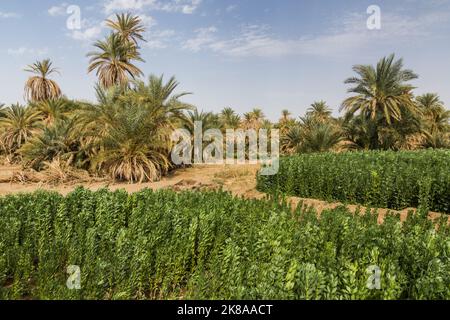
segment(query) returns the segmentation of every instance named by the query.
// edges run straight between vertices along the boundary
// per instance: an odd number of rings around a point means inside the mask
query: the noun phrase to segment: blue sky
[[[62,74],[55,77],[67,97],[94,101],[95,74],[87,74],[88,59],[85,54],[92,49],[91,44],[108,32],[101,22],[115,12],[132,11],[141,16],[148,27],[147,42],[142,48],[142,54],[147,63],[139,65],[146,75],[155,74],[175,75],[180,82],[180,90],[195,93],[184,100],[197,105],[200,109],[217,111],[229,105],[242,113],[259,106],[273,120],[278,119],[281,109],[287,108],[295,115],[301,115],[314,100],[326,100],[338,115],[338,106],[347,95],[343,80],[353,75],[351,68],[354,64],[373,64],[380,58],[391,53],[404,58],[405,66],[412,69],[421,77],[413,83],[418,87],[415,93],[437,92],[446,104],[450,106],[450,0],[338,1],[333,0],[85,0],[0,0],[0,81],[1,85],[0,102],[6,103],[23,102],[23,87],[28,75],[23,68],[38,59],[51,58]],[[381,30],[368,30],[366,23],[369,16],[366,11],[370,5],[378,5],[381,10]],[[66,11],[71,4],[81,8],[81,30],[69,30],[65,23],[70,15]]]

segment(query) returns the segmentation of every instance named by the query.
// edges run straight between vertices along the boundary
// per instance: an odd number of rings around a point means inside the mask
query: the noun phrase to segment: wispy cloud
[[[212,26],[213,27],[203,28],[198,29],[195,31],[196,35],[196,36],[184,42],[183,47],[183,49],[186,49],[190,51],[197,52],[201,50],[206,47],[213,45],[216,41],[215,33],[217,32],[217,28]]]
[[[87,42],[91,41],[98,38],[102,33],[105,27],[105,22],[100,22],[94,19],[82,19],[81,24],[81,29],[68,30],[67,35],[71,38],[78,41]]]
[[[50,7],[47,11],[50,16],[60,16],[68,14],[66,12],[68,5],[67,3],[63,3],[60,5]]]
[[[362,14],[350,14],[343,19],[334,22],[329,29],[320,34],[303,36],[296,38],[284,38],[272,33],[272,29],[266,25],[244,25],[236,36],[225,38],[218,37],[218,30],[214,27],[198,29],[193,37],[184,42],[183,48],[195,52],[207,50],[229,56],[238,57],[248,57],[252,56],[267,57],[272,57],[292,55],[320,55],[324,56],[348,53],[354,50],[369,49],[377,41],[383,41],[387,46],[390,42],[397,44],[402,41],[408,42],[432,36],[434,28],[450,21],[450,12],[441,11],[424,14],[418,17],[403,16],[391,13],[383,15],[381,30],[368,30],[366,23],[367,16]]]
[[[231,5],[230,5],[226,8],[226,12],[232,12],[236,10],[238,6],[234,4]]]
[[[100,26],[94,26],[85,29],[79,30],[73,30],[73,31],[69,33],[69,35],[72,39],[82,41],[90,41],[98,37],[102,32],[102,27]]]
[[[147,34],[146,37],[147,42],[143,43],[145,47],[151,49],[164,49],[168,47],[169,43],[174,37],[177,33],[173,30],[169,29],[165,30],[155,30],[150,33]]]
[[[157,25],[157,21],[152,16],[144,14],[145,13],[139,13],[137,14],[141,20],[142,24],[147,28],[150,28],[156,25]]]
[[[158,0],[106,0],[104,4],[104,11],[108,14],[116,11],[127,10],[134,10],[138,11],[146,9],[149,10],[156,10],[170,12],[180,12],[186,14],[190,14],[194,13],[198,6],[201,4],[202,0],[170,0],[169,2],[165,2]]]
[[[31,48],[24,46],[17,48],[9,48],[7,51],[8,55],[15,56],[23,56],[27,55],[34,56],[41,56],[45,55],[49,52],[49,48]]]
[[[17,13],[11,12],[1,12],[0,10],[0,19],[2,19],[17,18],[21,17],[21,15]]]

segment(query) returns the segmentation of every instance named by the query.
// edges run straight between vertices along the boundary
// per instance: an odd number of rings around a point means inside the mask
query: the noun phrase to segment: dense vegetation
[[[429,148],[448,148],[450,144],[450,112],[435,92],[416,96],[411,82],[419,77],[413,71],[404,68],[402,59],[395,60],[394,54],[383,58],[375,65],[354,65],[355,75],[344,82],[351,86],[348,91],[350,95],[340,106],[343,115],[337,118],[333,116],[331,107],[324,101],[313,102],[304,116],[296,118],[287,110],[281,111],[281,118],[274,122],[267,119],[259,107],[240,115],[228,106],[219,113],[204,112],[180,100],[186,93],[176,94],[178,82],[173,78],[166,82],[161,77],[151,76],[145,81],[144,73],[139,67],[143,61],[140,44],[145,40],[146,28],[140,17],[129,13],[115,15],[104,22],[110,33],[94,43],[94,50],[88,53],[89,60],[88,73],[95,72],[98,78],[96,103],[71,100],[66,97],[56,81],[50,78],[59,73],[59,69],[54,67],[50,59],[35,62],[25,70],[33,74],[25,84],[26,105],[0,106],[0,156],[9,162],[22,164],[25,172],[20,174],[20,181],[32,180],[38,170],[46,177],[55,177],[56,182],[64,182],[71,177],[105,177],[132,182],[155,181],[175,167],[169,158],[172,145],[170,138],[173,129],[181,127],[192,131],[194,121],[202,121],[204,130],[213,128],[222,130],[231,129],[280,129],[281,153],[290,154],[350,150],[407,150]]]
[[[343,208],[323,212],[319,220],[314,210],[297,209],[294,214],[289,207],[276,201],[251,200],[237,199],[226,193],[180,193],[146,190],[130,195],[123,191],[111,192],[104,190],[94,192],[78,189],[65,198],[57,193],[41,192],[11,196],[0,199],[0,298],[69,299],[193,298],[210,299],[450,299],[450,237],[446,219],[435,221],[439,227],[436,231],[434,223],[420,215],[411,215],[402,225],[397,215],[388,216],[382,225],[377,224],[377,215],[366,214],[353,216]],[[68,265],[78,265],[81,270],[81,290],[69,290],[66,286]],[[366,269],[371,266],[378,266],[381,270],[381,289],[368,289],[367,284],[370,274]]]
[[[333,153],[318,153],[282,158],[280,162],[280,170],[276,176],[258,176],[258,188],[262,191],[273,193],[279,193],[306,198],[314,198],[332,201],[341,201],[347,203],[357,203],[381,208],[402,209],[409,207],[428,209],[439,212],[450,213],[450,150],[423,150],[417,151],[388,152],[384,151]]]

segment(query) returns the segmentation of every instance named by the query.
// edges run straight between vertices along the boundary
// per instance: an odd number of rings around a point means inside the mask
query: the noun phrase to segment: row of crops
[[[419,207],[438,212],[450,213],[450,150],[423,150],[425,151],[397,152],[381,151],[359,152],[306,154],[292,157],[288,157],[280,159],[280,170],[276,176],[258,176],[258,189],[270,193],[279,193],[306,198],[313,198],[331,201],[340,201],[346,203],[355,203],[382,208],[401,209],[412,207]]]
[[[377,224],[377,215],[365,214],[351,215],[344,207],[323,212],[319,219],[312,209],[299,208],[294,212],[285,204],[278,201],[237,199],[224,192],[199,193],[146,190],[130,195],[123,191],[112,192],[105,190],[95,192],[79,189],[65,197],[48,191],[0,198],[0,299],[450,299],[450,245],[449,228],[444,218],[433,223],[420,215],[412,215],[402,224],[397,216],[389,216],[382,225]],[[79,266],[81,285],[79,289],[67,285],[67,267]]]

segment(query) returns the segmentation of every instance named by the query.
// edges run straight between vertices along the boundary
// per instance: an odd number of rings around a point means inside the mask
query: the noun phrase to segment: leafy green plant
[[[282,158],[280,162],[280,169],[277,175],[271,176],[258,176],[258,189],[270,193],[280,193],[306,198],[314,198],[332,201],[338,201],[399,210],[410,207],[446,213],[450,213],[450,171],[448,167],[450,160],[450,152],[446,150],[423,150],[419,151],[404,151],[400,152],[382,151],[311,154]]]
[[[389,216],[381,226],[377,222],[377,216],[369,213],[352,215],[343,207],[325,211],[319,217],[312,208],[299,208],[292,212],[292,208],[277,201],[240,199],[223,192],[200,193],[144,190],[134,194],[119,191],[111,192],[104,189],[94,192],[80,188],[64,197],[54,192],[14,195],[0,198],[0,299],[294,299],[449,299],[450,235],[446,219],[434,224],[421,215],[411,215],[401,224],[398,216]],[[81,290],[69,290],[66,286],[67,276],[66,271],[69,265],[78,265],[81,271]],[[367,288],[367,267],[376,265],[381,269],[380,290]]]

